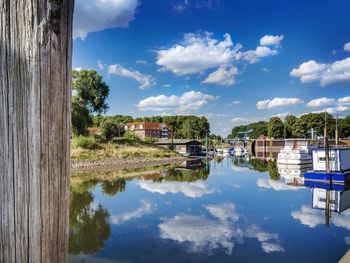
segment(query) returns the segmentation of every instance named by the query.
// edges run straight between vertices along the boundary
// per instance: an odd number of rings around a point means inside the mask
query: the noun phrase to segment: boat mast
[[[326,172],[327,176],[330,176],[330,172],[329,155],[329,146],[327,130],[327,112],[325,112],[324,134],[324,143],[326,168]],[[325,214],[326,226],[329,227],[330,211],[330,190],[326,190],[326,197]],[[330,179],[330,186],[332,182],[330,177]]]

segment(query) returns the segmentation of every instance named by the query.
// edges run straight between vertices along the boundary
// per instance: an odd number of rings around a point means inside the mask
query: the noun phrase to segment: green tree
[[[349,138],[350,136],[350,115],[339,121],[339,128],[338,126],[339,133],[339,137],[342,138]]]
[[[108,104],[107,106],[106,99],[109,94],[109,88],[107,84],[103,81],[101,76],[94,70],[73,70],[72,75],[73,75],[73,79],[72,83],[73,87],[77,94],[76,96],[85,104],[91,113],[94,112],[98,114],[104,113],[108,108]]]
[[[72,114],[72,131],[75,136],[83,135],[87,135],[88,133],[87,129],[92,123],[92,119],[90,115],[90,113],[88,109],[84,103],[76,97],[73,97],[72,100],[72,110],[71,108]]]
[[[272,138],[280,138],[284,137],[284,125],[280,118],[278,117],[271,117],[268,124],[268,136]]]
[[[124,127],[123,125],[115,122],[111,118],[107,118],[100,124],[102,134],[105,139],[109,141],[113,139],[115,137],[121,137],[123,136],[125,132]]]
[[[293,115],[289,115],[287,116],[286,116],[284,124],[286,136],[286,138],[290,138],[294,135],[292,135],[293,127],[294,123],[299,119],[295,116]]]
[[[295,123],[293,124],[292,129],[292,136],[295,138],[304,138],[306,137],[307,129],[307,125],[304,121],[303,119],[297,119]]]

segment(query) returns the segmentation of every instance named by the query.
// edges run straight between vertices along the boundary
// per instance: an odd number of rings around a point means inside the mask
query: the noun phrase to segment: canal
[[[177,167],[158,167],[114,173],[90,173],[74,175],[71,185],[70,206],[69,262],[158,262],[308,262],[337,262],[350,247],[350,209],[340,213],[332,212],[327,227],[324,209],[313,209],[313,190],[300,185],[287,185],[284,178],[280,178],[274,162],[243,157],[219,159],[206,162],[198,161],[189,162]],[[121,174],[126,179],[120,179]]]

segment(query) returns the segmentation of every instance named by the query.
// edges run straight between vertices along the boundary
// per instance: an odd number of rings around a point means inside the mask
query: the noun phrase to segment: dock
[[[346,253],[340,260],[340,261],[337,262],[339,263],[350,263],[350,248]]]

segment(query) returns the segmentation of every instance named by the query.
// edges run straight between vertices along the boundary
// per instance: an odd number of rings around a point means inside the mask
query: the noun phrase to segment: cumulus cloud
[[[277,36],[270,35],[266,35],[260,39],[260,45],[263,46],[276,46],[280,45],[280,44],[284,37],[283,35],[275,35]]]
[[[272,180],[270,179],[265,179],[261,178],[257,180],[257,185],[261,188],[268,189],[272,189],[276,191],[295,191],[300,189],[300,188],[288,185],[281,181]]]
[[[166,111],[174,111],[178,113],[183,113],[197,110],[205,106],[211,101],[216,99],[216,97],[197,91],[191,91],[183,93],[181,96],[174,95],[168,96],[163,95],[155,96],[150,97],[140,101],[137,106],[141,111],[149,111],[147,110],[159,112]]]
[[[325,64],[316,62],[315,60],[311,60],[307,62],[302,63],[298,68],[292,70],[290,74],[292,76],[301,79],[299,80],[303,83],[319,82],[321,86],[324,86],[337,83],[344,82],[350,82],[350,57],[342,60],[336,61],[330,64]]]
[[[325,224],[325,217],[324,210],[321,210],[313,209],[307,205],[303,205],[300,211],[293,211],[291,214],[294,219],[300,220],[301,224],[306,225],[312,228],[313,228],[319,225]],[[344,228],[348,230],[350,230],[350,210],[347,210],[340,214],[338,213],[332,213],[332,216],[330,220],[332,224],[333,224],[338,227]]]
[[[261,110],[264,109],[270,109],[278,107],[287,106],[291,106],[301,104],[304,102],[299,98],[278,98],[278,97],[276,98],[259,101],[256,103],[256,107]]]
[[[171,71],[176,74],[181,75],[200,73],[210,68],[215,68],[224,65],[230,64],[234,59],[242,45],[234,45],[229,34],[224,34],[224,40],[220,41],[214,39],[212,33],[207,32],[203,34],[197,34],[191,33],[185,34],[184,39],[181,43],[175,45],[168,49],[158,50],[156,63],[161,66],[163,71]]]
[[[73,37],[78,38],[85,39],[90,32],[95,32],[103,30],[108,28],[127,27],[134,18],[135,13],[137,8],[139,4],[139,0],[76,0],[75,3],[74,18],[73,33]]]
[[[280,51],[264,46],[259,46],[254,50],[250,50],[243,53],[243,59],[252,64],[259,62],[261,58],[267,57],[270,56],[274,56],[280,53],[278,52]]]
[[[346,51],[350,51],[350,41],[344,44],[344,50]]]
[[[135,80],[140,84],[139,88],[142,89],[146,89],[156,84],[153,77],[151,75],[147,75],[143,74],[136,70],[124,68],[124,67],[118,64],[113,64],[115,65],[110,65],[108,68],[108,73],[111,74],[118,75],[124,77],[131,78]]]
[[[343,104],[350,104],[350,96],[346,96],[348,97],[339,98],[338,101],[338,103]]]
[[[283,112],[285,113],[280,113],[270,116],[273,117],[277,117],[284,121],[285,118],[289,115],[291,114],[288,112]]]
[[[230,67],[222,66],[215,71],[209,74],[206,78],[202,83],[211,84],[216,84],[226,86],[230,86],[235,84],[235,77],[238,73],[238,71],[237,67],[233,66]]]
[[[110,220],[112,224],[119,224],[132,219],[139,218],[145,215],[153,213],[156,207],[156,205],[146,200],[141,200],[141,206],[137,209],[136,210],[117,215],[112,215],[110,218]]]
[[[241,216],[236,211],[236,206],[232,203],[223,203],[221,204],[204,206],[208,213],[215,218],[215,220],[207,218],[203,216],[183,215],[178,215],[173,218],[166,219],[159,226],[161,238],[174,240],[176,242],[188,244],[190,249],[195,252],[202,252],[207,250],[210,255],[213,249],[223,248],[228,255],[232,254],[235,243],[243,243],[245,238],[251,238],[259,241],[264,252],[268,253],[275,252],[283,252],[284,250],[280,243],[278,234],[274,233],[270,233],[263,231],[258,226],[247,224],[246,220],[240,220]]]
[[[332,107],[324,108],[324,109],[316,111],[313,111],[313,113],[321,113],[326,112],[332,114],[333,114],[346,111],[350,108],[349,107],[342,105],[338,105],[340,106]]]
[[[158,183],[150,181],[140,181],[139,186],[143,189],[153,193],[166,194],[170,193],[175,194],[180,193],[188,197],[194,198],[198,198],[208,194],[211,194],[215,192],[215,189],[208,188],[204,181],[198,181],[189,183],[177,182],[165,181],[167,182]]]
[[[316,107],[325,106],[334,105],[335,101],[336,100],[332,98],[322,97],[320,98],[314,99],[310,101],[305,105],[308,107]]]

